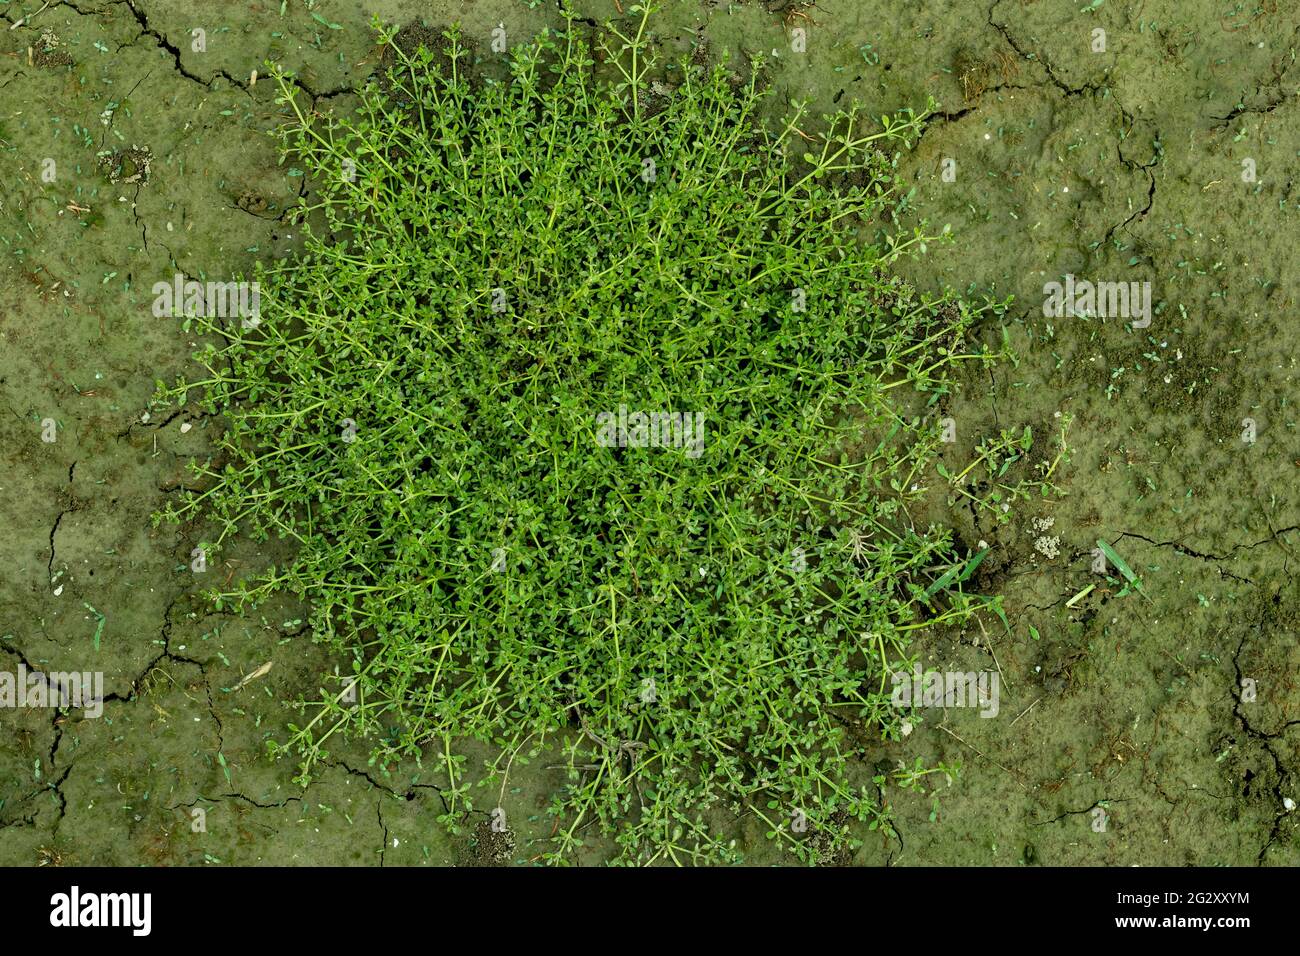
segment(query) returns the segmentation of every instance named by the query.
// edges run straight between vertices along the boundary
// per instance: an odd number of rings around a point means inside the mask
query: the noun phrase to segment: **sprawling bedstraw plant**
[[[596,832],[617,838],[629,861],[730,859],[727,840],[740,813],[761,816],[773,836],[803,857],[849,846],[852,818],[878,827],[887,817],[877,778],[851,772],[850,756],[865,740],[896,735],[902,715],[889,706],[888,672],[909,666],[909,636],[926,625],[971,614],[970,599],[926,597],[927,587],[956,561],[947,532],[913,524],[907,505],[924,490],[938,434],[916,411],[941,392],[962,352],[970,308],[922,298],[888,274],[891,261],[928,240],[921,232],[871,245],[861,237],[893,200],[895,152],[921,130],[925,116],[906,113],[869,126],[855,108],[810,127],[800,108],[778,124],[762,120],[760,82],[683,63],[652,81],[645,9],[635,8],[632,32],[609,26],[590,47],[574,23],[511,52],[508,82],[481,80],[454,30],[436,50],[409,50],[380,29],[393,65],[345,121],[307,114],[282,75],[282,99],[297,116],[284,133],[286,152],[313,177],[302,257],[261,271],[261,324],[253,330],[208,320],[217,340],[200,355],[208,374],[159,394],[176,399],[193,387],[228,424],[220,466],[197,468],[210,482],[170,516],[214,520],[213,547],[239,532],[290,539],[296,557],[216,597],[229,608],[287,592],[310,602],[312,634],[346,659],[345,677],[311,702],[284,747],[300,755],[304,779],[337,734],[367,734],[379,762],[435,758],[453,813],[494,807],[506,773],[553,744],[571,770],[554,800],[553,859],[563,859]],[[490,744],[501,757],[482,772],[457,751],[470,738]]]

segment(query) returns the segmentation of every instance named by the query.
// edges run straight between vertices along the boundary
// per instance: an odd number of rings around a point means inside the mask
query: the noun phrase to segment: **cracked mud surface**
[[[1052,0],[788,4],[669,3],[659,29],[669,48],[703,37],[712,50],[781,51],[771,73],[778,99],[810,99],[814,114],[855,96],[877,113],[939,99],[940,111],[901,168],[916,187],[912,212],[957,235],[905,269],[915,284],[1016,296],[1005,327],[1019,360],[972,376],[944,408],[958,425],[948,464],[969,461],[977,441],[1005,426],[1047,437],[1068,414],[1073,455],[1058,479],[1067,497],[1022,504],[1004,524],[960,508],[931,517],[955,523],[966,545],[992,544],[977,590],[1005,595],[1010,633],[997,621],[924,639],[928,667],[1000,671],[1000,716],[986,721],[970,710],[928,712],[901,746],[863,739],[862,760],[873,773],[917,759],[962,763],[958,779],[928,795],[888,788],[898,836],[871,834],[853,862],[868,864],[1297,864],[1300,835],[1284,800],[1300,801],[1300,597],[1291,566],[1300,536],[1294,337],[1299,14],[1280,4],[1228,10],[1202,3],[1108,1],[1091,13]],[[543,810],[562,777],[544,761],[513,777],[500,800],[513,826],[502,836],[479,811],[448,834],[438,775],[415,766],[369,766],[365,744],[337,744],[326,773],[303,790],[291,760],[269,761],[265,746],[296,716],[284,701],[313,695],[334,667],[301,630],[302,610],[286,604],[243,617],[212,611],[189,564],[199,531],[149,520],[191,477],[185,462],[206,455],[217,423],[195,408],[143,418],[156,379],[175,380],[197,343],[172,321],[152,318],[150,286],[177,273],[225,281],[297,246],[285,214],[307,186],[265,136],[282,115],[264,61],[283,63],[314,110],[342,109],[380,60],[367,25],[370,11],[393,23],[460,21],[483,45],[498,22],[521,40],[554,15],[554,4],[385,2],[249,3],[232,12],[173,0],[0,5],[0,142],[9,172],[0,209],[0,429],[7,459],[1,483],[0,670],[103,671],[104,714],[0,708],[0,860],[7,864],[497,864],[532,860],[551,825]],[[1146,330],[1115,319],[1043,317],[1043,284],[1067,272],[1086,279],[1151,281],[1155,316]],[[1091,570],[1096,539],[1105,538],[1143,578],[1145,595],[1121,594]],[[203,572],[220,580],[268,554],[250,543]],[[751,862],[774,859],[758,825],[742,820],[742,846]],[[1051,517],[1060,548],[1051,559],[1033,546],[1032,521]],[[573,3],[595,19],[616,15],[612,4]],[[807,29],[807,53],[789,52],[793,28]],[[1106,30],[1106,52],[1090,49],[1095,28]],[[940,176],[945,159],[956,160],[955,182]],[[1243,419],[1255,422],[1255,442],[1242,441]]]

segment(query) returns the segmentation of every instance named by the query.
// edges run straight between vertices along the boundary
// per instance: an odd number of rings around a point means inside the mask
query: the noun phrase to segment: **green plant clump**
[[[311,178],[301,258],[261,270],[261,319],[256,328],[201,319],[216,340],[199,354],[208,373],[159,396],[201,388],[205,405],[228,424],[217,466],[195,466],[210,482],[169,514],[214,521],[212,548],[238,533],[289,540],[294,557],[217,595],[225,607],[250,607],[277,593],[309,601],[311,632],[348,663],[281,747],[300,756],[304,781],[337,733],[376,739],[374,761],[435,760],[451,815],[492,807],[510,771],[552,747],[569,778],[554,800],[550,859],[564,860],[595,836],[616,840],[628,862],[735,859],[730,841],[743,814],[804,859],[853,847],[853,820],[888,825],[880,778],[853,773],[850,757],[869,739],[897,738],[903,714],[890,705],[889,673],[909,667],[909,638],[917,629],[973,613],[970,599],[927,596],[927,585],[958,561],[949,531],[914,524],[908,506],[924,494],[939,438],[926,408],[947,391],[956,362],[991,357],[961,344],[978,310],[914,293],[888,267],[934,236],[864,242],[895,201],[894,155],[923,129],[924,115],[907,112],[867,127],[856,106],[804,131],[802,107],[779,122],[764,119],[761,80],[683,63],[653,81],[646,9],[636,7],[633,32],[611,26],[592,44],[573,22],[511,51],[508,81],[482,80],[454,30],[437,50],[405,50],[381,29],[393,65],[346,120],[305,113],[281,75],[282,99],[297,116],[283,133],[285,150]],[[501,756],[471,772],[463,744],[475,739]]]

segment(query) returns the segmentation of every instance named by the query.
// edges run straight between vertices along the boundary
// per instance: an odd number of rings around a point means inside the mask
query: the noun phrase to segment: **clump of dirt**
[[[845,867],[852,865],[853,859],[853,851],[850,844],[843,840],[835,837],[835,830],[845,827],[850,817],[842,811],[835,814],[831,819],[829,828],[820,828],[811,836],[810,841],[814,851],[816,861],[818,866]]]
[[[395,50],[399,50],[408,57],[413,57],[421,46],[432,55],[431,63],[444,75],[450,75],[452,62],[446,51],[448,42],[444,34],[446,28],[426,26],[420,23],[411,23],[400,29],[394,36],[391,42],[383,47],[379,63],[385,71],[401,62]],[[479,49],[472,39],[462,34],[457,37],[457,46],[468,54],[460,61],[461,65],[477,63],[481,59]],[[481,82],[475,70],[464,71],[464,79],[476,88]]]
[[[40,37],[34,47],[29,50],[31,62],[36,66],[44,68],[53,68],[71,65],[75,62],[71,55],[62,48],[62,42],[59,36],[52,30],[47,29],[42,31]]]
[[[398,61],[394,48],[409,56],[413,56],[422,45],[447,65],[449,61],[442,52],[445,43],[440,30],[417,23],[412,23],[402,28],[395,34],[391,43],[383,48],[381,62],[385,68],[395,65]]]
[[[153,156],[150,148],[133,146],[129,148],[109,151],[99,155],[99,164],[105,171],[111,184],[136,184],[143,185],[147,183],[150,175]]]
[[[240,209],[254,215],[262,215],[270,209],[270,202],[266,197],[250,192],[242,192],[235,202]]]
[[[981,58],[968,48],[964,47],[957,50],[953,58],[953,71],[961,83],[964,99],[968,103],[978,99],[989,88],[1010,82],[1018,72],[1018,66],[1015,59],[1005,51],[999,51],[987,59]]]
[[[516,848],[516,840],[510,828],[495,830],[491,820],[483,820],[475,828],[470,847],[476,866],[505,866],[511,864]]]

